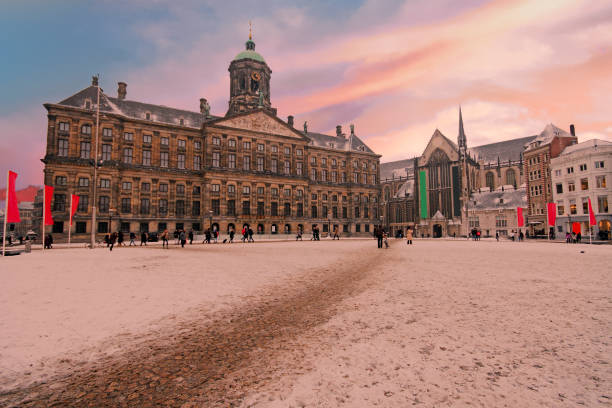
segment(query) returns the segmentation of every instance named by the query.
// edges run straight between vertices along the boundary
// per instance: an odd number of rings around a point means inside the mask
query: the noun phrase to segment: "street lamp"
[[[331,238],[331,210],[328,209],[327,215],[328,223],[328,238]]]
[[[212,229],[212,223],[213,211],[211,210],[208,211],[209,225],[209,229],[211,233],[213,232]]]
[[[112,233],[112,220],[113,212],[117,211],[116,210],[111,208],[110,210],[109,208],[109,225],[108,232],[111,233]]]

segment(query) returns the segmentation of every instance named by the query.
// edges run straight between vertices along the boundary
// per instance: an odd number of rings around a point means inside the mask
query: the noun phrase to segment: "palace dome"
[[[250,59],[264,63],[266,63],[264,59],[260,54],[255,51],[255,44],[250,38],[245,44],[246,50],[239,53],[232,61],[236,61],[246,59]]]

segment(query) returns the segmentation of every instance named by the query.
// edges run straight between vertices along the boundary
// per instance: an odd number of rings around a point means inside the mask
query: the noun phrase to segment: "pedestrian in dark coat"
[[[374,228],[374,234],[377,239],[377,247],[382,249],[383,247],[383,235],[384,231],[382,227],[378,226]]]
[[[118,233],[114,232],[110,235],[109,240],[109,247],[110,251],[112,251],[115,243],[117,240],[117,234]]]
[[[252,228],[249,227],[247,232],[248,234],[248,242],[254,242],[253,236],[253,232]]]
[[[194,236],[193,231],[194,230],[190,230],[188,235],[189,239],[189,244],[192,245]]]
[[[183,249],[186,242],[186,235],[184,230],[181,230],[179,233],[179,240],[182,248],[183,246]]]
[[[130,232],[130,242],[129,246],[135,245],[135,242],[136,236],[134,232]]]
[[[123,241],[124,243],[124,236],[123,232],[119,231],[117,235],[117,240],[118,246],[124,246]]]
[[[235,234],[235,233],[234,229],[231,229],[229,233],[229,238],[230,236],[229,243],[233,243],[234,238]]]
[[[53,239],[51,233],[44,238],[44,245],[45,249],[52,249],[52,247]]]
[[[205,243],[210,244],[211,242],[211,233],[210,229],[207,229],[205,232]]]
[[[141,234],[141,241],[140,246],[144,245],[147,246],[147,233],[143,231]]]

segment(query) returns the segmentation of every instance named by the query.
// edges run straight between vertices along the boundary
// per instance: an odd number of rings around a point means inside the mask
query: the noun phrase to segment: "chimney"
[[[91,85],[94,86],[98,86],[98,76],[96,75],[94,76],[92,76],[92,81]]]
[[[289,126],[293,128],[294,126],[294,117],[291,115],[289,115],[287,119],[287,122]]]
[[[571,135],[575,137],[576,136],[575,133],[575,128],[574,124],[571,124],[570,127],[570,131]]]
[[[341,125],[337,125],[336,128],[336,133],[337,137],[342,137],[342,127]]]
[[[125,100],[127,92],[127,84],[124,82],[118,82],[118,89],[117,93],[119,101],[120,100]]]

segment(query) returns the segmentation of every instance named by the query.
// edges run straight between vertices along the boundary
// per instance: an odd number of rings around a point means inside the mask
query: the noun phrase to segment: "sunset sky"
[[[103,91],[115,97],[118,80],[128,82],[127,99],[198,111],[200,97],[208,98],[214,115],[225,115],[229,93],[229,63],[243,48],[248,35],[248,20],[252,20],[255,45],[272,70],[271,99],[282,119],[294,114],[298,128],[307,119],[310,130],[333,133],[336,125],[355,124],[356,132],[385,162],[419,155],[436,128],[455,141],[458,127],[458,108],[461,104],[469,146],[538,134],[550,121],[565,130],[575,123],[579,142],[596,137],[612,140],[612,3],[608,0],[530,0],[294,1],[206,1],[200,0],[62,1],[0,0],[0,41],[2,53],[0,68],[0,186],[5,186],[7,168],[20,173],[17,188],[42,183],[42,163],[46,138],[46,112],[42,103],[57,102],[89,85],[93,74],[100,73]]]

